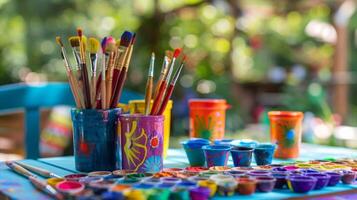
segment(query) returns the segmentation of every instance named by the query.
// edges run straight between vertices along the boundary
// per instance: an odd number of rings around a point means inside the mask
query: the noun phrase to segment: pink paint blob
[[[56,189],[60,191],[65,193],[74,194],[79,192],[83,190],[84,188],[84,184],[81,183],[76,181],[63,181],[56,184]]]

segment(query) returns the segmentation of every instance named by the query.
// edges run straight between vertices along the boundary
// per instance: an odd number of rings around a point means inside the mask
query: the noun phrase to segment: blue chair
[[[35,159],[39,157],[40,123],[40,108],[48,108],[60,105],[74,106],[75,103],[68,83],[54,82],[50,83],[28,84],[23,83],[0,86],[0,113],[6,113],[13,112],[20,109],[24,109],[25,113],[25,146],[26,158]],[[134,92],[124,90],[121,101],[122,103],[126,103],[132,99],[142,99],[143,96]]]

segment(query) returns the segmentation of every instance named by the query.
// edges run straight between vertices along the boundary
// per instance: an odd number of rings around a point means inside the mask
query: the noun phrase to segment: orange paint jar
[[[226,101],[227,100],[221,99],[189,99],[189,108],[190,116],[189,120],[190,124],[190,138],[201,138],[208,139],[212,141],[218,139],[223,139],[225,131],[225,119],[226,111],[229,106]]]
[[[272,111],[268,113],[270,122],[271,138],[271,142],[277,144],[277,147],[274,156],[276,158],[288,159],[293,158],[297,158],[299,155],[299,151],[301,143],[303,112],[285,111]]]

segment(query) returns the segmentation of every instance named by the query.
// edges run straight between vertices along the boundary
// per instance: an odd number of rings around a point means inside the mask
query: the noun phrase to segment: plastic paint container
[[[201,138],[208,139],[212,141],[219,139],[223,139],[225,131],[225,119],[226,111],[229,107],[227,104],[226,100],[222,99],[189,99],[189,109],[190,115],[189,119],[190,127],[190,138]]]
[[[84,184],[81,183],[76,181],[64,181],[57,183],[56,186],[55,186],[57,190],[63,193],[71,195],[81,192],[85,188]]]
[[[91,177],[101,177],[105,178],[104,177],[112,175],[112,172],[108,171],[96,171],[88,173],[88,176]]]
[[[257,165],[268,165],[272,163],[273,155],[275,150],[275,146],[276,145],[267,143],[265,144],[259,144],[254,150],[254,157]]]
[[[297,193],[306,193],[314,189],[317,181],[318,180],[314,177],[304,176],[301,175],[297,176],[289,176],[287,179],[287,184],[290,190]]]
[[[253,178],[238,178],[237,181],[238,181],[238,185],[237,190],[239,194],[244,195],[250,195],[254,193],[256,189],[256,185],[257,181]]]
[[[206,159],[207,167],[218,166],[226,166],[228,161],[229,155],[229,153],[231,148],[230,146],[220,145],[207,145],[202,147]]]
[[[297,158],[299,155],[302,133],[302,121],[304,116],[302,112],[280,111],[272,111],[268,113],[270,122],[271,142],[278,145],[274,156],[276,158],[288,159],[293,158]]]
[[[276,183],[276,179],[273,177],[268,176],[264,176],[262,177],[256,177],[257,183],[257,185],[256,186],[258,191],[263,192],[271,192],[274,188]]]
[[[219,195],[224,196],[230,196],[234,195],[234,193],[237,187],[237,182],[233,179],[224,179],[216,182],[217,186],[217,190]]]
[[[165,119],[164,122],[164,131],[163,138],[164,142],[163,147],[163,154],[164,158],[166,158],[167,152],[169,145],[170,134],[171,120],[171,112],[173,104],[173,100],[169,100],[167,105],[165,109],[163,114]],[[139,114],[144,114],[145,108],[145,101],[143,100],[130,100],[129,103],[130,114],[141,113]]]
[[[87,177],[87,174],[77,173],[75,174],[71,174],[64,176],[64,180],[65,179],[68,181],[79,181],[80,178]]]
[[[233,159],[234,166],[237,167],[241,166],[245,167],[249,167],[251,165],[252,157],[254,149],[253,148],[245,147],[233,147],[230,152]]]
[[[194,188],[190,190],[190,194],[191,200],[207,200],[210,196],[210,189],[205,187],[197,187],[195,188]]]
[[[201,187],[207,187],[210,191],[210,196],[212,197],[216,194],[217,188],[217,183],[216,185],[215,181],[209,180],[201,180],[197,182],[197,185]]]
[[[181,143],[186,153],[190,166],[204,166],[205,164],[205,160],[204,153],[202,149],[202,145],[203,146],[210,144],[210,141],[205,139],[199,138],[193,138],[189,140],[182,142]]]
[[[92,182],[99,182],[105,180],[101,177],[93,177],[87,176],[89,177],[84,177],[79,179],[79,182],[86,184],[88,184]]]

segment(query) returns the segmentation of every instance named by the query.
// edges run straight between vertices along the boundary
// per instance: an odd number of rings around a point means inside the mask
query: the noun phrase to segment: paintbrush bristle
[[[175,58],[177,58],[180,54],[182,49],[180,48],[176,48],[178,49],[175,49],[173,56]]]
[[[115,39],[111,36],[109,36],[106,41],[105,50],[107,53],[115,51],[116,47],[116,43]]]
[[[96,38],[90,37],[89,40],[89,52],[92,54],[96,54],[98,52],[100,44],[98,40]]]
[[[63,43],[60,36],[57,36],[56,39],[57,44],[62,47],[64,47]]]
[[[122,34],[120,42],[120,46],[123,46],[128,47],[130,45],[132,38],[132,33],[128,31],[126,31]]]
[[[105,48],[107,39],[107,37],[104,37],[101,42],[101,47],[103,54],[105,52]]]
[[[133,45],[136,41],[136,33],[134,33],[131,41],[131,45]]]
[[[165,54],[167,58],[172,59],[173,56],[173,52],[169,50],[165,51]]]
[[[77,34],[80,38],[81,39],[82,39],[83,33],[82,29],[80,28],[81,27],[77,28]]]
[[[73,36],[68,39],[70,43],[71,46],[74,47],[79,47],[80,45],[80,40],[78,36]]]

